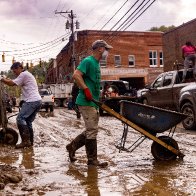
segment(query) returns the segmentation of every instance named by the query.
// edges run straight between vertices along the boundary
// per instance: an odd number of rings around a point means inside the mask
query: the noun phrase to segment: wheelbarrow
[[[177,142],[173,138],[174,133],[176,128],[176,125],[186,118],[186,115],[178,112],[167,110],[155,107],[141,104],[135,102],[127,101],[120,101],[120,113],[116,112],[106,105],[98,101],[94,100],[92,101],[97,104],[101,109],[105,111],[111,115],[122,121],[124,125],[123,135],[120,141],[116,146],[119,150],[119,151],[123,150],[129,152],[131,152],[143,142],[147,138],[153,140],[151,148],[151,152],[153,156],[156,160],[166,161],[175,160],[178,156],[181,160],[184,156],[184,154],[180,152]],[[129,126],[141,133],[142,136],[129,147],[125,149],[126,138],[127,140],[128,128]],[[163,132],[169,130],[168,136],[161,136],[157,137],[157,134]]]
[[[6,110],[6,102],[4,94],[4,87],[2,82],[0,82],[0,128],[0,144],[16,145],[15,144],[17,143],[18,139],[18,134],[14,129],[10,128],[7,127],[8,121]]]

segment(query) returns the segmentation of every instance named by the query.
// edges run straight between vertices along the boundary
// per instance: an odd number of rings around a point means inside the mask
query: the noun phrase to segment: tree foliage
[[[153,27],[148,31],[160,31],[165,32],[171,30],[175,28],[175,26],[173,25],[167,27],[163,25],[159,27]]]

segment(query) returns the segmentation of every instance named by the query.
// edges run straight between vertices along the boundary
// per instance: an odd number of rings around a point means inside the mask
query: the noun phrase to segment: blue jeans
[[[20,111],[16,119],[17,120],[17,124],[23,125],[27,125],[29,129],[32,129],[32,123],[34,120],[36,116],[36,115],[40,109],[41,107],[41,102],[42,104],[41,99],[40,101],[30,102],[24,102]]]

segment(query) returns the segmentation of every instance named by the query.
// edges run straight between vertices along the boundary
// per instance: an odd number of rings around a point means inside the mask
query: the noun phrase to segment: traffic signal
[[[5,62],[5,54],[3,52],[2,57],[2,62]]]

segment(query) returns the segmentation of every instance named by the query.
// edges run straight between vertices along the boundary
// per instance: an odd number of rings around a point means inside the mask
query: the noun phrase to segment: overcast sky
[[[100,30],[119,30],[120,26],[122,23],[126,24],[125,19],[132,14],[132,17],[126,28],[127,31],[144,31],[148,30],[152,27],[156,26],[158,27],[162,25],[169,26],[173,25],[178,26],[195,18],[196,18],[196,0],[124,0],[75,0],[71,1],[65,0],[0,0],[0,19],[1,23],[0,38],[0,52],[1,54],[5,53],[5,61],[7,62],[2,63],[0,58],[0,71],[9,69],[13,55],[17,61],[32,62],[37,63],[39,59],[47,60],[50,58],[55,58],[58,53],[67,42],[67,38],[70,36],[70,31],[65,29],[65,23],[68,18],[68,14],[55,14],[55,10],[60,11],[66,11],[70,12],[72,9],[75,16],[74,23],[77,19],[80,23],[80,30],[89,30],[93,29]],[[132,21],[143,12],[148,5],[150,7],[134,22]],[[140,8],[144,7],[140,11],[136,8],[141,4]],[[133,8],[131,9],[135,2],[137,2]],[[65,41],[61,41],[63,37]],[[122,18],[124,14],[126,16]],[[133,24],[130,25],[131,21]]]

